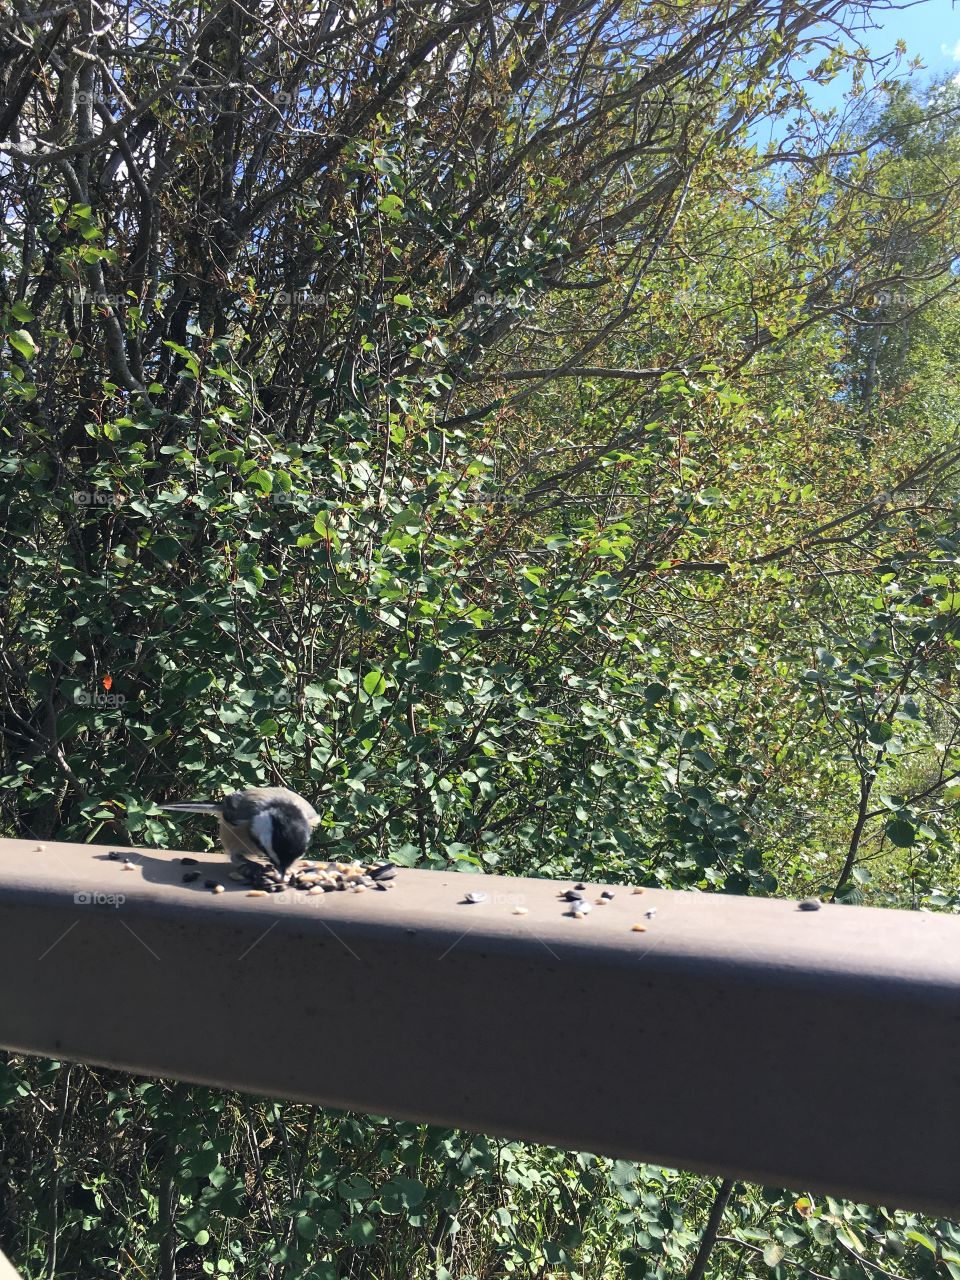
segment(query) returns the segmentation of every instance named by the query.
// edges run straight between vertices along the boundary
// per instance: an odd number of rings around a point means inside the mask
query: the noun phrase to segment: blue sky
[[[960,75],[960,8],[951,0],[921,0],[904,8],[872,7],[867,20],[871,25],[865,25],[862,16],[856,20],[856,32],[863,43],[878,57],[891,53],[899,38],[907,45],[907,56],[889,64],[886,75],[899,79],[909,77],[920,89],[934,77]],[[811,87],[811,96],[819,107],[839,106],[849,79],[839,75],[828,87]],[[908,74],[908,62],[918,56],[922,59],[925,68]]]

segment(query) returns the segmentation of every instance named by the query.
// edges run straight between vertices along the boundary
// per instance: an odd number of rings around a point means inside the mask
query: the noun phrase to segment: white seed
[[[219,894],[225,892],[225,887],[221,884],[216,884],[211,891],[215,894]]]
[[[634,895],[643,894],[645,891],[643,887],[635,887],[631,890]]]
[[[43,844],[37,844],[34,849],[34,852],[41,853],[46,851],[46,846]]]
[[[248,897],[258,897],[267,896],[266,891],[257,889],[248,891],[246,895]]]
[[[528,908],[521,906],[515,906],[513,909],[512,914],[517,915],[526,915],[528,912]]]
[[[352,886],[353,893],[357,893],[366,892],[366,886],[360,883],[357,883]]]
[[[314,886],[307,891],[307,896],[324,896],[325,892],[322,886]]]

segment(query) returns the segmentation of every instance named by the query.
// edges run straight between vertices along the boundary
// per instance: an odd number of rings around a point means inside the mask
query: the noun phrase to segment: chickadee
[[[306,853],[313,829],[320,821],[319,815],[304,798],[286,788],[274,787],[251,787],[233,793],[218,801],[195,801],[159,805],[162,809],[183,813],[202,813],[218,815],[221,844],[233,863],[268,862],[278,870],[285,883],[293,865]]]

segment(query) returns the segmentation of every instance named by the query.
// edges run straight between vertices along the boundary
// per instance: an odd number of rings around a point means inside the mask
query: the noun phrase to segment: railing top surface
[[[960,986],[960,917],[923,911],[899,911],[824,903],[816,910],[801,910],[798,901],[646,888],[636,895],[631,885],[583,881],[592,910],[586,919],[575,919],[559,894],[574,882],[481,874],[398,869],[393,892],[339,893],[310,898],[301,892],[253,899],[246,886],[229,880],[227,859],[215,853],[0,839],[0,900],[39,900],[71,910],[80,905],[99,912],[118,909],[112,899],[123,896],[121,910],[177,910],[188,920],[232,912],[298,927],[320,919],[353,927],[472,938],[589,949],[616,958],[684,958],[705,964],[728,963],[756,971],[790,969],[810,975],[841,972],[853,976]],[[132,871],[108,857],[111,849],[130,855]],[[210,877],[224,883],[224,894],[214,894],[203,885]],[[199,881],[186,885],[181,879],[186,870],[200,873]],[[466,892],[485,894],[482,902],[466,903]],[[604,889],[615,894],[611,902],[597,903]],[[185,855],[198,860],[187,868],[178,860]],[[77,894],[89,894],[92,902],[76,904]]]

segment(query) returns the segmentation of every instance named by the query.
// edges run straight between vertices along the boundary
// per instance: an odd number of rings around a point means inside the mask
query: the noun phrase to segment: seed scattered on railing
[[[647,932],[647,926],[639,923],[637,923],[632,926],[632,932]]]
[[[579,899],[571,903],[571,909],[569,914],[576,918],[582,918],[592,910],[591,904],[584,899]]]
[[[126,855],[120,851],[112,850],[107,855],[109,860],[114,861],[126,860]]]
[[[200,873],[195,871],[189,871],[182,874],[182,883],[192,883],[199,879]]]
[[[37,844],[33,851],[38,853],[42,853],[46,851],[46,846],[43,844]]]
[[[635,895],[643,894],[645,891],[643,887],[635,886],[632,890],[632,894]]]
[[[487,894],[479,891],[470,891],[465,893],[463,901],[468,904],[477,904],[487,900]]]
[[[521,906],[515,906],[513,909],[512,914],[517,915],[524,915],[528,914],[528,908]]]
[[[581,890],[581,891],[586,889],[586,885],[583,883],[579,883],[573,887],[577,890]]]
[[[124,862],[122,869],[125,871],[127,871],[135,869],[135,864],[131,861],[128,860]]]
[[[213,894],[221,894],[225,892],[225,886],[219,883],[214,886],[212,890]]]
[[[257,889],[252,889],[247,892],[246,896],[259,898],[260,897],[267,896],[267,892],[265,890]]]
[[[206,879],[204,882],[204,887],[208,889],[215,889],[219,882],[215,880],[211,879]]]
[[[607,891],[602,891],[601,895],[601,899],[608,902],[612,900],[615,896],[613,892]]]
[[[809,912],[819,910],[822,904],[818,899],[812,898],[808,898],[798,902],[798,910]]]

